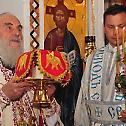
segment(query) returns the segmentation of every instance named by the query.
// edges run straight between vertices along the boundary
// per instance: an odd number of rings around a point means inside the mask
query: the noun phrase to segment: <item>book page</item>
[[[71,66],[74,64],[76,55],[75,52],[75,50],[72,50],[72,51],[68,53],[67,58]]]

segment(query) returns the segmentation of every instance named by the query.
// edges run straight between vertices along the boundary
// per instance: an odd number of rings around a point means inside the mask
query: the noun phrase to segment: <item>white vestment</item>
[[[15,102],[10,101],[7,97],[2,91],[1,89],[3,85],[7,83],[13,76],[12,71],[8,69],[6,69],[3,65],[1,59],[0,61],[0,126],[38,126],[39,124],[39,113],[40,115],[39,109],[34,108],[33,104],[32,103],[33,98],[34,94],[33,95],[34,91],[32,90],[24,94],[22,98],[18,101],[13,101]],[[43,120],[44,126],[55,126],[57,123],[57,126],[63,126],[63,125],[60,119],[60,107],[54,97],[54,99],[51,103],[51,104],[50,108],[43,108]],[[32,119],[34,120],[31,120]]]
[[[24,123],[21,125],[28,125],[25,123],[29,123],[31,118],[37,118],[34,121],[34,123],[30,122],[36,126],[38,125],[38,119],[37,121],[38,117],[35,115],[39,115],[39,110],[35,109],[34,110],[32,104],[33,94],[33,90],[24,94],[22,98],[18,101],[13,101],[15,102],[10,101],[2,91],[1,89],[3,85],[7,83],[7,81],[9,81],[13,76],[12,71],[8,69],[5,68],[2,64],[1,59],[0,62],[0,126],[17,126],[22,124],[20,123]]]
[[[119,94],[119,93],[115,91],[115,87],[116,63],[116,48],[112,48],[109,44],[107,46],[100,49],[91,54],[87,59],[85,71],[82,78],[80,91],[79,94],[76,106],[75,115],[75,126],[126,126],[126,124],[122,122],[118,119],[120,113],[122,109],[125,109],[124,98],[123,94]]]

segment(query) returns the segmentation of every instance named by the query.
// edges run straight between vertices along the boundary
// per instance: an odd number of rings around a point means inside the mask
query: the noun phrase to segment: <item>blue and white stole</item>
[[[96,123],[105,124],[116,124],[117,126],[121,124],[123,124],[120,126],[125,126],[125,124],[118,119],[120,113],[122,109],[125,109],[124,98],[122,94],[118,94],[115,92],[115,76],[113,77],[113,73],[115,68],[115,60],[114,53],[108,52],[107,54],[108,47],[109,46],[102,48],[97,51],[96,52],[93,57],[92,60],[91,66],[90,68],[89,81],[88,83],[90,84],[88,89],[89,91],[89,93],[87,103],[88,108],[90,116],[91,121]],[[109,93],[109,89],[108,90],[109,99],[104,99],[104,95],[108,95],[103,93],[108,93],[106,92],[104,92],[104,89],[107,84],[109,86],[107,87],[111,87],[111,93]],[[107,72],[105,71],[108,70]],[[108,55],[109,53],[109,57]]]

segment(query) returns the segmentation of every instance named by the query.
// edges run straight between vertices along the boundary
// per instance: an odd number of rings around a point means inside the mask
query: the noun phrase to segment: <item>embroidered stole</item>
[[[112,81],[112,77],[114,79],[113,74],[114,73],[115,65],[115,58],[113,58],[114,54],[113,52],[108,52],[109,56],[107,55],[108,47],[104,47],[104,48],[99,49],[94,55],[92,59],[92,63],[90,68],[89,81],[88,83],[90,84],[88,90],[89,90],[88,99],[86,103],[88,108],[91,120],[94,122],[102,124],[123,124],[120,126],[125,126],[125,124],[118,119],[118,117],[122,109],[125,109],[124,98],[122,94],[117,94],[119,93],[115,92],[115,86],[112,86],[114,84],[114,80]],[[104,100],[104,92],[104,88],[107,84],[109,88],[111,86],[108,85],[111,85],[112,91],[109,100]],[[107,72],[105,72],[106,70],[107,68]],[[107,59],[108,57],[109,59],[109,60]],[[107,92],[105,92],[106,94]]]

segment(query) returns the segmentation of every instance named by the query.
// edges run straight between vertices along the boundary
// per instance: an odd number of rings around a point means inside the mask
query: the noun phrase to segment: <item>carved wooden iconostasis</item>
[[[44,13],[44,37],[45,39],[49,31],[55,28],[56,27],[54,22],[53,19],[53,8],[58,4],[63,4],[67,7],[70,12],[68,13],[70,13],[69,20],[67,24],[68,30],[72,32],[77,40],[78,43],[81,51],[81,55],[83,58],[84,54],[84,40],[86,33],[87,28],[86,23],[86,0],[44,0],[44,10],[45,8]]]

